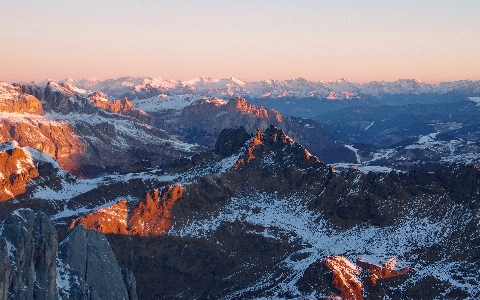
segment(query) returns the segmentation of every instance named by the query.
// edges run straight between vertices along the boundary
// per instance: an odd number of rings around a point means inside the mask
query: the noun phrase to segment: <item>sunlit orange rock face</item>
[[[0,112],[15,113],[21,113],[21,114],[25,113],[39,115],[43,115],[44,113],[41,102],[35,97],[30,95],[21,94],[16,97],[11,97],[0,99]]]
[[[45,119],[41,117],[37,118],[24,117],[17,119],[13,117],[5,116],[0,116],[0,143],[12,140],[16,140],[22,148],[26,146],[37,149],[47,154],[59,162],[61,167],[68,171],[72,171],[79,167],[79,162],[78,157],[86,151],[86,147],[82,141],[75,135],[75,130],[71,124],[67,122],[59,122]]]
[[[325,259],[325,266],[333,271],[333,276],[332,283],[340,292],[340,298],[345,300],[349,299],[356,300],[364,299],[362,295],[362,291],[363,287],[361,282],[356,275],[361,275],[363,269],[368,271],[369,282],[372,287],[376,286],[377,280],[380,279],[386,279],[396,277],[411,271],[411,268],[404,268],[400,270],[395,270],[396,259],[392,257],[385,263],[383,267],[378,265],[366,262],[361,259],[357,259],[357,265],[361,268],[359,268],[342,256],[333,255]]]
[[[270,151],[276,148],[282,148],[288,146],[293,146],[290,150],[295,152],[295,158],[306,161],[319,162],[318,158],[311,155],[303,146],[296,144],[293,139],[286,135],[284,131],[278,128],[274,125],[270,124],[269,128],[263,132],[258,129],[256,135],[252,138],[248,148],[246,149],[246,153],[238,159],[234,166],[239,168],[243,163],[248,163],[255,159],[257,154],[263,155],[265,151]]]
[[[87,228],[95,229],[105,234],[110,233],[145,236],[157,236],[165,234],[171,227],[171,211],[176,201],[180,199],[183,195],[183,189],[181,185],[168,188],[161,196],[158,190],[154,190],[153,195],[147,193],[145,201],[140,203],[129,213],[125,199],[109,207],[101,209],[84,217],[77,219],[72,222],[71,227],[80,224]]]
[[[370,282],[372,286],[376,286],[377,280],[380,279],[386,279],[396,277],[411,271],[411,268],[404,268],[400,270],[394,270],[396,263],[396,259],[393,257],[386,261],[383,267],[378,265],[372,264],[364,261],[360,259],[357,259],[357,264],[363,269],[368,270],[368,275]]]
[[[212,100],[195,102],[183,109],[180,119],[180,125],[187,127],[199,127],[206,132],[218,134],[225,128],[235,128],[241,126],[245,128],[247,132],[253,132],[258,128],[266,128],[271,124],[279,125],[285,123],[280,113],[272,109],[267,109],[261,106],[249,104],[244,98],[232,98],[228,102]]]
[[[108,101],[108,95],[97,91],[92,94],[89,98],[92,103],[104,110],[116,113],[120,113],[124,114],[135,109],[134,105],[129,101],[126,97],[120,100],[114,101]]]
[[[151,195],[147,194],[145,202],[140,203],[133,211],[133,213],[128,223],[131,234],[143,236],[149,235],[154,236],[161,235],[167,232],[171,227],[171,211],[176,201],[183,196],[183,190],[182,186],[178,185],[167,190],[160,199],[158,190],[154,191],[153,198]]]
[[[18,144],[13,141],[12,146],[15,148],[9,147],[6,149],[3,147],[7,144],[0,145],[0,149],[4,148],[4,150],[0,150],[0,201],[8,200],[17,195],[24,193],[26,190],[26,184],[31,179],[37,177],[38,173],[28,151],[21,148],[17,148]]]
[[[128,234],[127,229],[127,223],[126,223],[128,211],[127,207],[126,200],[122,200],[117,203],[108,207],[100,209],[97,211],[79,219],[73,220],[71,227],[81,223],[84,227],[89,228],[95,229],[105,234],[111,233],[118,234]]]
[[[230,100],[227,104],[227,108],[234,109],[239,111],[244,114],[247,114],[258,118],[273,119],[280,123],[283,121],[281,115],[278,111],[272,110],[268,110],[262,106],[252,105],[247,103],[246,99],[242,98],[235,98]]]
[[[333,255],[326,258],[325,261],[325,266],[333,271],[333,278],[332,282],[335,287],[340,291],[340,295],[341,299],[347,300],[363,300],[362,291],[363,286],[361,282],[357,277],[357,275],[361,274],[361,269],[358,268],[345,258],[341,256]]]

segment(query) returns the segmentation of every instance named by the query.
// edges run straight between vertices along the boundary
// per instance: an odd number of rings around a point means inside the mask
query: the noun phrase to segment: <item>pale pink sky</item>
[[[5,1],[0,11],[0,81],[42,81],[48,78],[56,80],[70,77],[76,79],[96,77],[102,79],[135,76],[161,77],[165,79],[185,80],[202,76],[217,78],[236,77],[250,81],[304,77],[310,80],[336,80],[343,77],[361,83],[376,80],[392,81],[403,78],[414,78],[430,83],[465,79],[480,80],[480,74],[480,0],[451,1],[437,0],[412,1],[348,0],[328,1],[287,0],[241,1],[157,1],[151,0],[135,1],[115,0],[51,1],[39,0],[35,1]]]

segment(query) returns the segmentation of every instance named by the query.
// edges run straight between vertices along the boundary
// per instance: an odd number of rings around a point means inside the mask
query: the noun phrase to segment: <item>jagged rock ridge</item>
[[[325,159],[332,159],[336,156],[333,153],[338,153],[344,149],[340,143],[323,129],[322,124],[309,120],[305,120],[293,117],[283,116],[277,111],[260,106],[249,104],[244,98],[232,98],[227,102],[223,102],[211,100],[199,100],[186,107],[182,110],[180,118],[178,122],[180,128],[185,131],[186,137],[192,142],[196,142],[212,148],[220,133],[225,128],[231,128],[244,127],[247,133],[254,133],[259,129],[263,131],[268,129],[271,124],[283,129],[286,134],[309,149],[314,155],[326,157]],[[345,159],[348,155],[349,150],[344,150],[343,155],[336,155],[340,159]]]
[[[129,235],[148,236],[158,236],[167,233],[171,226],[171,211],[174,205],[182,196],[184,191],[181,184],[173,187],[169,187],[160,198],[159,190],[155,190],[151,196],[148,192],[145,198],[145,202],[141,202],[129,213],[126,200],[122,200],[117,203],[75,220],[72,222],[71,227],[81,224],[86,227],[95,229],[105,234],[110,233]]]

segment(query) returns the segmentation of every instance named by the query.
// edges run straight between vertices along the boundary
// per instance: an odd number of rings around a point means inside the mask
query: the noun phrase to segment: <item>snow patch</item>
[[[480,106],[480,97],[467,97],[467,99],[476,103],[477,103],[477,106]]]

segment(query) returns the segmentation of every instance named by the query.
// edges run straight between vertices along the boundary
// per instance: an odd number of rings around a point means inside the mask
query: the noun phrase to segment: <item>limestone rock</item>
[[[22,121],[6,118],[0,118],[0,142],[5,142],[13,140],[17,141],[20,146],[25,147],[26,146],[37,149],[47,154],[58,161],[63,168],[68,171],[72,171],[80,167],[79,156],[86,151],[87,147],[83,141],[76,135],[74,126],[66,122],[61,122],[40,118],[32,118],[25,116]]]
[[[129,214],[127,206],[126,200],[122,200],[108,207],[102,208],[81,218],[73,220],[71,227],[80,224],[88,228],[95,229],[105,234],[110,233],[129,235],[150,236],[159,236],[165,234],[171,227],[172,209],[177,201],[182,197],[184,191],[181,185],[168,187],[164,193],[160,194],[159,190],[155,190],[152,195],[147,193],[144,201],[137,204]]]
[[[375,264],[369,263],[361,259],[357,259],[357,264],[363,269],[368,270],[368,278],[369,276],[371,287],[375,287],[378,279],[387,279],[399,276],[412,271],[410,268],[404,268],[400,270],[395,270],[396,259],[392,257],[385,262],[384,266],[377,265]]]
[[[21,114],[25,113],[38,115],[42,115],[44,114],[41,102],[38,99],[37,95],[41,95],[40,91],[35,88],[28,86],[11,85],[4,82],[0,82],[0,112],[15,113]]]
[[[0,99],[0,111],[3,112],[18,113],[22,114],[25,113],[38,115],[42,115],[44,114],[42,105],[40,101],[36,97],[29,95],[24,94],[20,94],[15,97],[8,98],[4,98]]]
[[[44,95],[43,89],[36,85],[32,82],[33,83],[14,83],[11,85],[18,89],[20,93],[31,95],[38,99],[38,100],[42,100]]]
[[[258,129],[256,135],[251,141],[249,146],[244,154],[240,156],[239,160],[237,161],[236,166],[238,167],[245,163],[250,163],[259,167],[264,168],[267,164],[271,168],[284,168],[292,164],[300,166],[312,166],[320,162],[317,157],[313,156],[302,145],[297,143],[282,130],[271,124],[270,127],[263,132]]]
[[[246,140],[250,139],[250,135],[246,131],[244,127],[240,127],[237,129],[226,129],[222,130],[217,141],[215,145],[214,151],[219,154],[225,156],[231,155],[237,152],[243,145],[244,147]]]
[[[132,300],[138,300],[138,298],[136,290],[136,280],[132,272],[126,268],[121,268],[123,278],[128,292],[129,299]]]
[[[25,192],[27,182],[38,176],[38,172],[31,158],[29,151],[23,148],[20,148],[17,142],[13,141],[11,142],[0,145],[0,201],[5,201]]]
[[[315,155],[319,157],[323,157],[334,150],[340,147],[342,143],[338,141],[324,130],[323,125],[314,121],[288,116],[282,116],[278,111],[260,106],[249,104],[244,98],[232,98],[228,102],[218,99],[200,100],[193,103],[183,109],[178,123],[178,127],[183,130],[180,134],[186,137],[187,141],[198,143],[201,145],[213,148],[219,135],[224,128],[236,128],[243,126],[247,133],[254,133],[258,129],[264,131],[268,129],[271,124],[285,131],[285,133],[299,143],[306,147]]]
[[[47,110],[51,109],[52,110],[59,113],[66,114],[73,112],[91,114],[97,112],[98,108],[92,104],[86,99],[78,94],[78,90],[71,82],[66,82],[59,84],[55,82],[51,81],[47,85],[45,89],[44,96],[44,102],[47,107]]]
[[[59,246],[58,261],[58,265],[60,280],[63,284],[59,288],[60,299],[129,299],[129,292],[126,285],[120,268],[109,244],[104,235],[97,231],[90,229],[86,229],[82,226],[77,226]],[[133,289],[135,285],[130,273],[126,278],[129,280],[130,295],[134,295]]]
[[[345,258],[341,256],[333,255],[325,259],[325,266],[333,271],[333,285],[340,291],[339,295],[341,299],[358,300],[363,300],[362,291],[363,286],[361,282],[357,277],[357,275],[361,274],[361,270],[350,262]]]
[[[29,209],[19,209],[7,217],[2,224],[1,234],[7,245],[8,255],[11,271],[11,281],[9,285],[9,292],[16,299],[52,299],[57,298],[56,279],[56,264],[57,238],[56,231],[52,224],[46,215],[41,212],[36,213]],[[3,259],[1,264],[6,265]],[[6,272],[5,277],[8,277]]]
[[[12,277],[10,264],[10,260],[8,256],[8,250],[6,242],[3,238],[0,241],[0,299],[8,299],[9,292],[9,288],[11,281]]]

